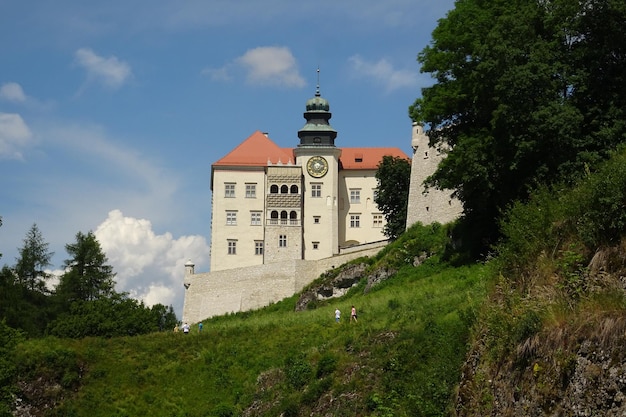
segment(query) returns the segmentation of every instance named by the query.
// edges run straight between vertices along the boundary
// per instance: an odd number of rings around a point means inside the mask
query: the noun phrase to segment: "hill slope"
[[[19,377],[18,397],[22,415],[105,416],[294,416],[317,415],[348,416],[361,415],[384,416],[445,415],[449,408],[466,353],[470,322],[485,293],[485,265],[451,268],[437,261],[446,237],[445,228],[435,227],[412,230],[374,259],[360,259],[367,265],[363,280],[341,298],[315,303],[303,311],[295,312],[297,296],[258,311],[219,317],[205,321],[202,333],[195,327],[191,334],[158,333],[145,336],[105,339],[62,340],[49,338],[21,342],[13,354]],[[364,293],[367,274],[382,268],[397,270],[391,278]],[[353,304],[358,310],[358,323],[349,323],[349,311]],[[414,259],[423,257],[426,252],[432,256],[419,266],[413,266]],[[340,324],[334,322],[335,307],[344,313]]]

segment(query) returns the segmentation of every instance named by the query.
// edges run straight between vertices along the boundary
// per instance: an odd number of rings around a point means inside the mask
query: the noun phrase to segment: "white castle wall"
[[[412,143],[413,152],[406,227],[408,228],[417,222],[428,224],[435,222],[445,224],[458,218],[462,212],[462,206],[459,200],[451,196],[452,190],[437,190],[431,187],[425,195],[424,180],[434,172],[441,161],[445,157],[445,153],[441,152],[437,149],[429,146],[429,139],[420,125],[413,123],[412,132]]]
[[[249,267],[245,267],[219,271],[195,274],[191,263],[187,262],[184,283],[186,288],[183,311],[183,321],[194,323],[213,316],[234,312],[245,311],[258,308],[291,296],[319,277],[323,272],[362,256],[374,256],[387,242],[383,241],[377,245],[371,244],[367,245],[366,249],[319,260],[294,260]]]

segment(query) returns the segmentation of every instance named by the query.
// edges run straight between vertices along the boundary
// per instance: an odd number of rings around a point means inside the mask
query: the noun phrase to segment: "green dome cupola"
[[[331,127],[329,121],[331,117],[329,102],[320,96],[319,79],[319,68],[318,71],[318,81],[315,96],[306,102],[306,110],[303,116],[306,120],[304,127],[298,131],[298,136],[300,140],[298,147],[335,147],[334,141],[338,133]]]

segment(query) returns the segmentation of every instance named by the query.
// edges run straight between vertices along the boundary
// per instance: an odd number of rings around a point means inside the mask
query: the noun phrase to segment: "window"
[[[291,185],[290,189],[290,193],[293,194],[298,194],[299,192],[299,187],[296,185]]]
[[[235,255],[236,253],[236,245],[237,241],[235,240],[228,240],[228,255]]]
[[[350,203],[352,204],[356,204],[360,203],[360,189],[350,189]]]
[[[264,245],[263,241],[255,241],[255,255],[263,255],[263,249]]]
[[[311,197],[316,198],[320,198],[321,196],[321,189],[322,185],[320,184],[311,184]]]
[[[360,214],[350,214],[350,227],[353,228],[359,228],[360,226]]]
[[[313,216],[313,220],[314,224],[320,224],[320,221],[321,217],[319,216]]]
[[[381,214],[373,214],[373,227],[376,228],[381,228],[383,225],[383,215]]]
[[[319,242],[312,242],[312,247],[314,250],[318,250],[319,248]]]
[[[245,185],[246,187],[246,192],[245,197],[248,198],[256,198],[256,184],[252,183],[250,183]]]
[[[378,197],[378,189],[374,189],[372,190],[373,192],[373,197],[375,203]]]
[[[251,211],[251,225],[261,225],[262,223],[261,216],[261,212],[259,211]]]
[[[285,235],[279,235],[279,247],[287,247],[287,236]]]
[[[227,211],[226,214],[226,224],[229,225],[236,225],[237,223],[237,212],[235,211]]]
[[[225,186],[225,197],[228,198],[234,198],[235,196],[235,183],[226,183]]]
[[[278,190],[278,185],[274,184],[273,183],[270,187],[270,193],[273,194],[277,194],[279,189]]]
[[[280,193],[283,194],[288,194],[289,188],[287,185],[282,185],[280,189]]]

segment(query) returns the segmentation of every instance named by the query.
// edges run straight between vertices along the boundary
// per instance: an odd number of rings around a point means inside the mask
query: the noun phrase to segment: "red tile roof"
[[[292,152],[287,151],[277,145],[262,132],[256,131],[228,154],[213,164],[213,166],[267,166],[269,161],[273,164],[280,162],[284,164],[296,162]]]
[[[340,159],[340,169],[349,170],[357,170],[361,169],[376,170],[383,156],[390,156],[404,158],[408,160],[410,159],[403,151],[395,147],[382,147],[378,148],[342,148],[342,153]]]
[[[292,148],[281,148],[262,132],[256,131],[228,154],[213,164],[213,167],[252,166],[267,166],[269,161],[273,164],[280,162],[283,164],[295,163],[295,159]],[[383,147],[379,148],[340,148],[342,152],[340,159],[340,169],[349,170],[375,170],[384,156],[392,156],[410,159],[403,151],[395,147]]]

